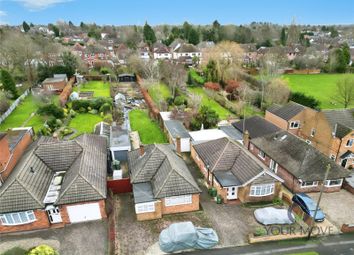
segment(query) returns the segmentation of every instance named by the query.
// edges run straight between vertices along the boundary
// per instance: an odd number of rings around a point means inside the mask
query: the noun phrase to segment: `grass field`
[[[163,143],[167,143],[167,139],[165,135],[160,128],[158,124],[154,121],[150,119],[146,111],[142,110],[133,110],[129,112],[129,117],[131,128],[134,131],[138,131],[141,140],[143,144]]]
[[[80,113],[72,119],[71,120],[69,124],[69,127],[77,130],[79,132],[74,135],[77,136],[84,133],[92,133],[94,129],[94,125],[101,121],[102,121],[102,117],[98,115],[87,113]]]
[[[171,97],[171,93],[169,89],[166,84],[156,84],[149,87],[148,91],[151,97],[157,106],[160,102],[162,100],[166,101],[168,97]]]
[[[108,83],[104,83],[101,81],[89,81],[89,82],[80,86],[80,90],[81,92],[90,91],[94,91],[94,97],[110,97],[110,84]],[[78,91],[78,87],[76,87],[75,86],[74,91]]]
[[[5,120],[4,122],[0,124],[0,131],[4,131],[10,128],[21,127],[25,122],[30,117],[33,112],[36,112],[38,107],[32,95],[28,95],[25,99]],[[35,128],[42,125],[44,123],[41,121],[39,122],[40,117],[39,116],[35,116],[33,117],[37,119],[32,122],[30,120],[26,125],[26,126],[30,126],[31,124],[35,124]]]
[[[191,87],[187,90],[191,93],[197,94],[201,96],[202,96],[202,105],[204,105],[208,106],[212,109],[216,111],[218,114],[220,119],[226,119],[229,115],[233,115],[231,112],[223,107],[213,99],[209,98],[208,96],[203,89],[204,88],[198,87]]]
[[[297,92],[302,92],[307,95],[311,95],[320,101],[321,103],[320,107],[323,109],[328,109],[343,108],[343,105],[340,104],[333,99],[336,93],[336,83],[344,74],[317,74],[303,75],[293,74],[291,75],[285,75],[283,76],[289,83],[291,90]],[[354,108],[354,103],[349,106]],[[354,76],[354,74],[350,74]]]

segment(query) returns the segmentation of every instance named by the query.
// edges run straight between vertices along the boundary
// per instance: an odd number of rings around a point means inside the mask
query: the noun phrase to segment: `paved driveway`
[[[41,230],[30,232],[17,233],[0,235],[0,254],[7,250],[17,246],[26,249],[42,244],[47,244],[58,250],[60,254],[67,255],[65,254],[76,255],[102,255],[107,254],[108,250],[107,225],[107,221],[95,221],[91,222],[69,225],[63,228],[43,230]]]
[[[354,195],[343,189],[338,192],[328,193],[323,193],[322,198],[320,203],[320,207],[324,212],[326,217],[340,229],[343,224],[354,224]],[[316,201],[317,201],[320,193],[311,193],[308,195]]]

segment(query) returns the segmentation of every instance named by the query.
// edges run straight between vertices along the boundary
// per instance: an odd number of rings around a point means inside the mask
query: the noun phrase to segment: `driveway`
[[[63,228],[53,229],[7,234],[0,235],[0,254],[14,247],[20,247],[26,249],[28,249],[41,244],[47,244],[58,250],[60,254],[81,255],[86,255],[107,254],[108,250],[107,225],[107,221],[94,221],[90,222],[68,225]]]
[[[325,214],[326,218],[327,218],[340,230],[343,224],[354,224],[354,195],[343,189],[338,192],[328,193],[323,193],[320,204],[320,208],[322,209]],[[319,197],[319,193],[311,193],[307,194],[316,201],[317,201]]]

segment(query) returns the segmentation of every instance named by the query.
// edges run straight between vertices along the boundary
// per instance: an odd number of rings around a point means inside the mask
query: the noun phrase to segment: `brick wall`
[[[351,186],[345,181],[343,183],[343,188],[350,192],[350,193],[354,194],[354,188]]]
[[[60,82],[47,83],[43,84],[43,86],[44,90],[48,91],[57,90],[62,91],[64,88],[66,84],[65,80]]]
[[[21,140],[16,146],[12,152],[12,154],[6,161],[6,165],[8,161],[8,164],[6,170],[1,175],[4,181],[8,177],[22,156],[27,147],[32,143],[32,137],[30,132],[26,132],[22,139]],[[3,152],[4,148],[2,147],[6,145],[6,144],[0,144],[0,156]],[[7,144],[7,139],[5,136],[5,138],[1,140],[6,140]],[[0,141],[1,143],[5,143],[2,141]],[[8,156],[8,153],[4,155]]]
[[[165,205],[165,201],[164,197],[161,201],[162,201],[162,214],[171,214],[184,212],[197,211],[199,210],[199,198],[200,194],[199,193],[197,194],[193,194],[192,197],[192,203],[190,204],[181,205],[171,206],[167,206]]]
[[[138,222],[139,221],[140,221],[156,219],[162,218],[162,202],[160,201],[156,201],[155,204],[155,210],[154,212],[144,213],[136,214]]]
[[[32,222],[33,223],[28,224],[13,226],[8,226],[0,225],[0,233],[14,232],[23,231],[27,231],[41,229],[49,228],[50,226],[49,220],[47,214],[45,210],[43,210],[37,209],[39,210],[34,210],[35,218],[36,216],[36,221]]]
[[[282,129],[285,130],[289,129],[288,128],[288,122],[285,120],[268,111],[266,111],[265,115],[265,119],[270,122]]]

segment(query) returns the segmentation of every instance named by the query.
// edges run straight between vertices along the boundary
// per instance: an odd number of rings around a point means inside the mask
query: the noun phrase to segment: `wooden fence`
[[[24,100],[25,98],[29,93],[30,92],[28,88],[22,95],[15,100],[5,113],[0,116],[0,124],[13,112],[20,103],[20,102]]]

